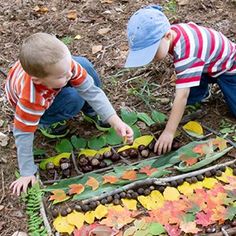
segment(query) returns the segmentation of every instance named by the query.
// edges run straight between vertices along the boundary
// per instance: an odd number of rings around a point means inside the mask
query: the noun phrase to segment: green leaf
[[[183,217],[183,221],[186,222],[186,223],[195,221],[195,215],[192,213],[186,213]]]
[[[58,143],[57,144],[55,148],[58,153],[71,152],[72,152],[73,148],[73,147],[69,140],[67,139],[63,139]]]
[[[74,147],[74,148],[78,150],[78,149],[85,148],[87,145],[87,141],[83,138],[79,138],[75,135],[74,134],[71,138],[71,142]]]
[[[234,129],[230,128],[224,128],[219,131],[223,134],[229,133],[233,133],[234,131]]]
[[[151,114],[151,116],[153,120],[154,121],[159,123],[163,123],[167,118],[168,117],[164,114],[160,112],[153,110]]]
[[[129,111],[125,108],[121,108],[121,117],[123,121],[127,124],[131,126],[136,123],[138,118],[137,117],[137,113],[133,111],[131,112]]]
[[[235,206],[231,206],[227,208],[227,219],[232,220],[233,220],[233,219],[236,215],[236,207]]]
[[[142,135],[140,130],[137,125],[135,125],[131,126],[131,127],[134,133],[134,139],[135,139],[141,136]]]
[[[155,223],[155,221],[153,224],[152,222],[148,228],[149,228],[149,233],[151,233],[153,235],[159,235],[166,232],[165,228],[159,223]]]
[[[150,126],[155,123],[150,117],[149,115],[143,112],[139,112],[138,114],[137,112],[138,119],[139,119],[144,122],[145,122],[146,125]]]
[[[43,149],[34,148],[33,153],[34,156],[42,156],[46,154],[46,151]]]
[[[106,138],[103,136],[98,137],[100,138],[93,138],[89,140],[88,141],[88,147],[91,149],[99,150],[100,149],[106,145]]]
[[[121,144],[123,140],[122,139],[121,137],[117,135],[115,130],[112,128],[108,131],[108,132],[106,136],[105,135],[107,144],[112,145],[114,145]]]

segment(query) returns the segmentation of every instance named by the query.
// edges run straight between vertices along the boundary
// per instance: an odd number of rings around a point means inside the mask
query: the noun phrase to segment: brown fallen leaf
[[[71,20],[75,20],[77,17],[77,11],[75,10],[70,10],[69,12],[68,10],[67,17],[67,18]]]
[[[103,4],[104,3],[108,3],[109,4],[113,3],[113,0],[101,0],[99,1]]]
[[[107,34],[110,30],[110,28],[103,28],[98,30],[98,34],[103,35]]]
[[[43,6],[38,6],[38,5],[33,8],[33,9],[35,12],[42,13],[43,14],[48,12],[48,8]]]
[[[181,6],[187,5],[189,2],[189,0],[177,0],[178,5]]]
[[[92,47],[92,54],[96,54],[98,52],[102,50],[103,46],[101,45],[96,45]]]

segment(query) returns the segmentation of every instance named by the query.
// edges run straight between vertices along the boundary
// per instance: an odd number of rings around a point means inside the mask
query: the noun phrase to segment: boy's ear
[[[171,38],[171,31],[170,30],[164,35],[164,39],[165,38],[168,40],[172,39]]]
[[[41,84],[41,82],[39,78],[35,77],[32,76],[31,78],[33,82],[33,83],[37,84]]]

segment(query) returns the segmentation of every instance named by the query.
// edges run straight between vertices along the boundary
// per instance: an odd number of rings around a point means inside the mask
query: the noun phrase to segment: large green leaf
[[[163,123],[167,118],[168,117],[164,114],[155,110],[153,110],[151,114],[152,119],[156,122],[161,123]]]
[[[165,228],[159,223],[155,222],[151,223],[148,227],[149,231],[150,234],[155,235],[160,235],[166,232]]]
[[[108,131],[108,132],[106,136],[105,135],[107,144],[112,145],[116,145],[121,144],[123,140],[122,139],[121,137],[117,135],[115,130],[112,128]]]
[[[121,108],[121,117],[123,121],[127,124],[131,126],[136,123],[138,118],[137,117],[137,113],[133,111],[129,111],[125,108]]]
[[[137,113],[138,119],[139,119],[144,122],[145,122],[146,125],[150,126],[155,123],[150,117],[147,113],[142,112],[138,112],[140,113]]]
[[[97,138],[93,138],[89,140],[88,141],[88,147],[91,149],[99,150],[100,149],[106,145],[106,138],[103,136],[101,136]]]
[[[131,127],[134,133],[134,139],[135,139],[141,136],[142,135],[140,130],[137,125],[135,125],[131,126]]]
[[[67,139],[63,139],[58,143],[57,143],[55,148],[58,153],[71,152],[72,152],[73,148],[73,147],[69,140]]]
[[[34,148],[33,151],[33,155],[36,156],[44,156],[46,153],[47,152],[43,149]]]
[[[85,148],[87,146],[87,142],[84,138],[80,138],[75,135],[74,134],[71,138],[71,142],[74,147],[74,148],[78,150],[78,149]]]

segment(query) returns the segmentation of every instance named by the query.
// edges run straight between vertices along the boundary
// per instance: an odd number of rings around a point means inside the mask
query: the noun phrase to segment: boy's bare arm
[[[175,133],[180,122],[182,118],[187,102],[188,97],[190,90],[190,88],[181,88],[183,89],[178,89],[176,90],[176,94],[171,112],[170,116],[164,131],[162,133],[155,145],[155,149],[154,149],[159,155],[166,152],[171,150],[171,148]]]

